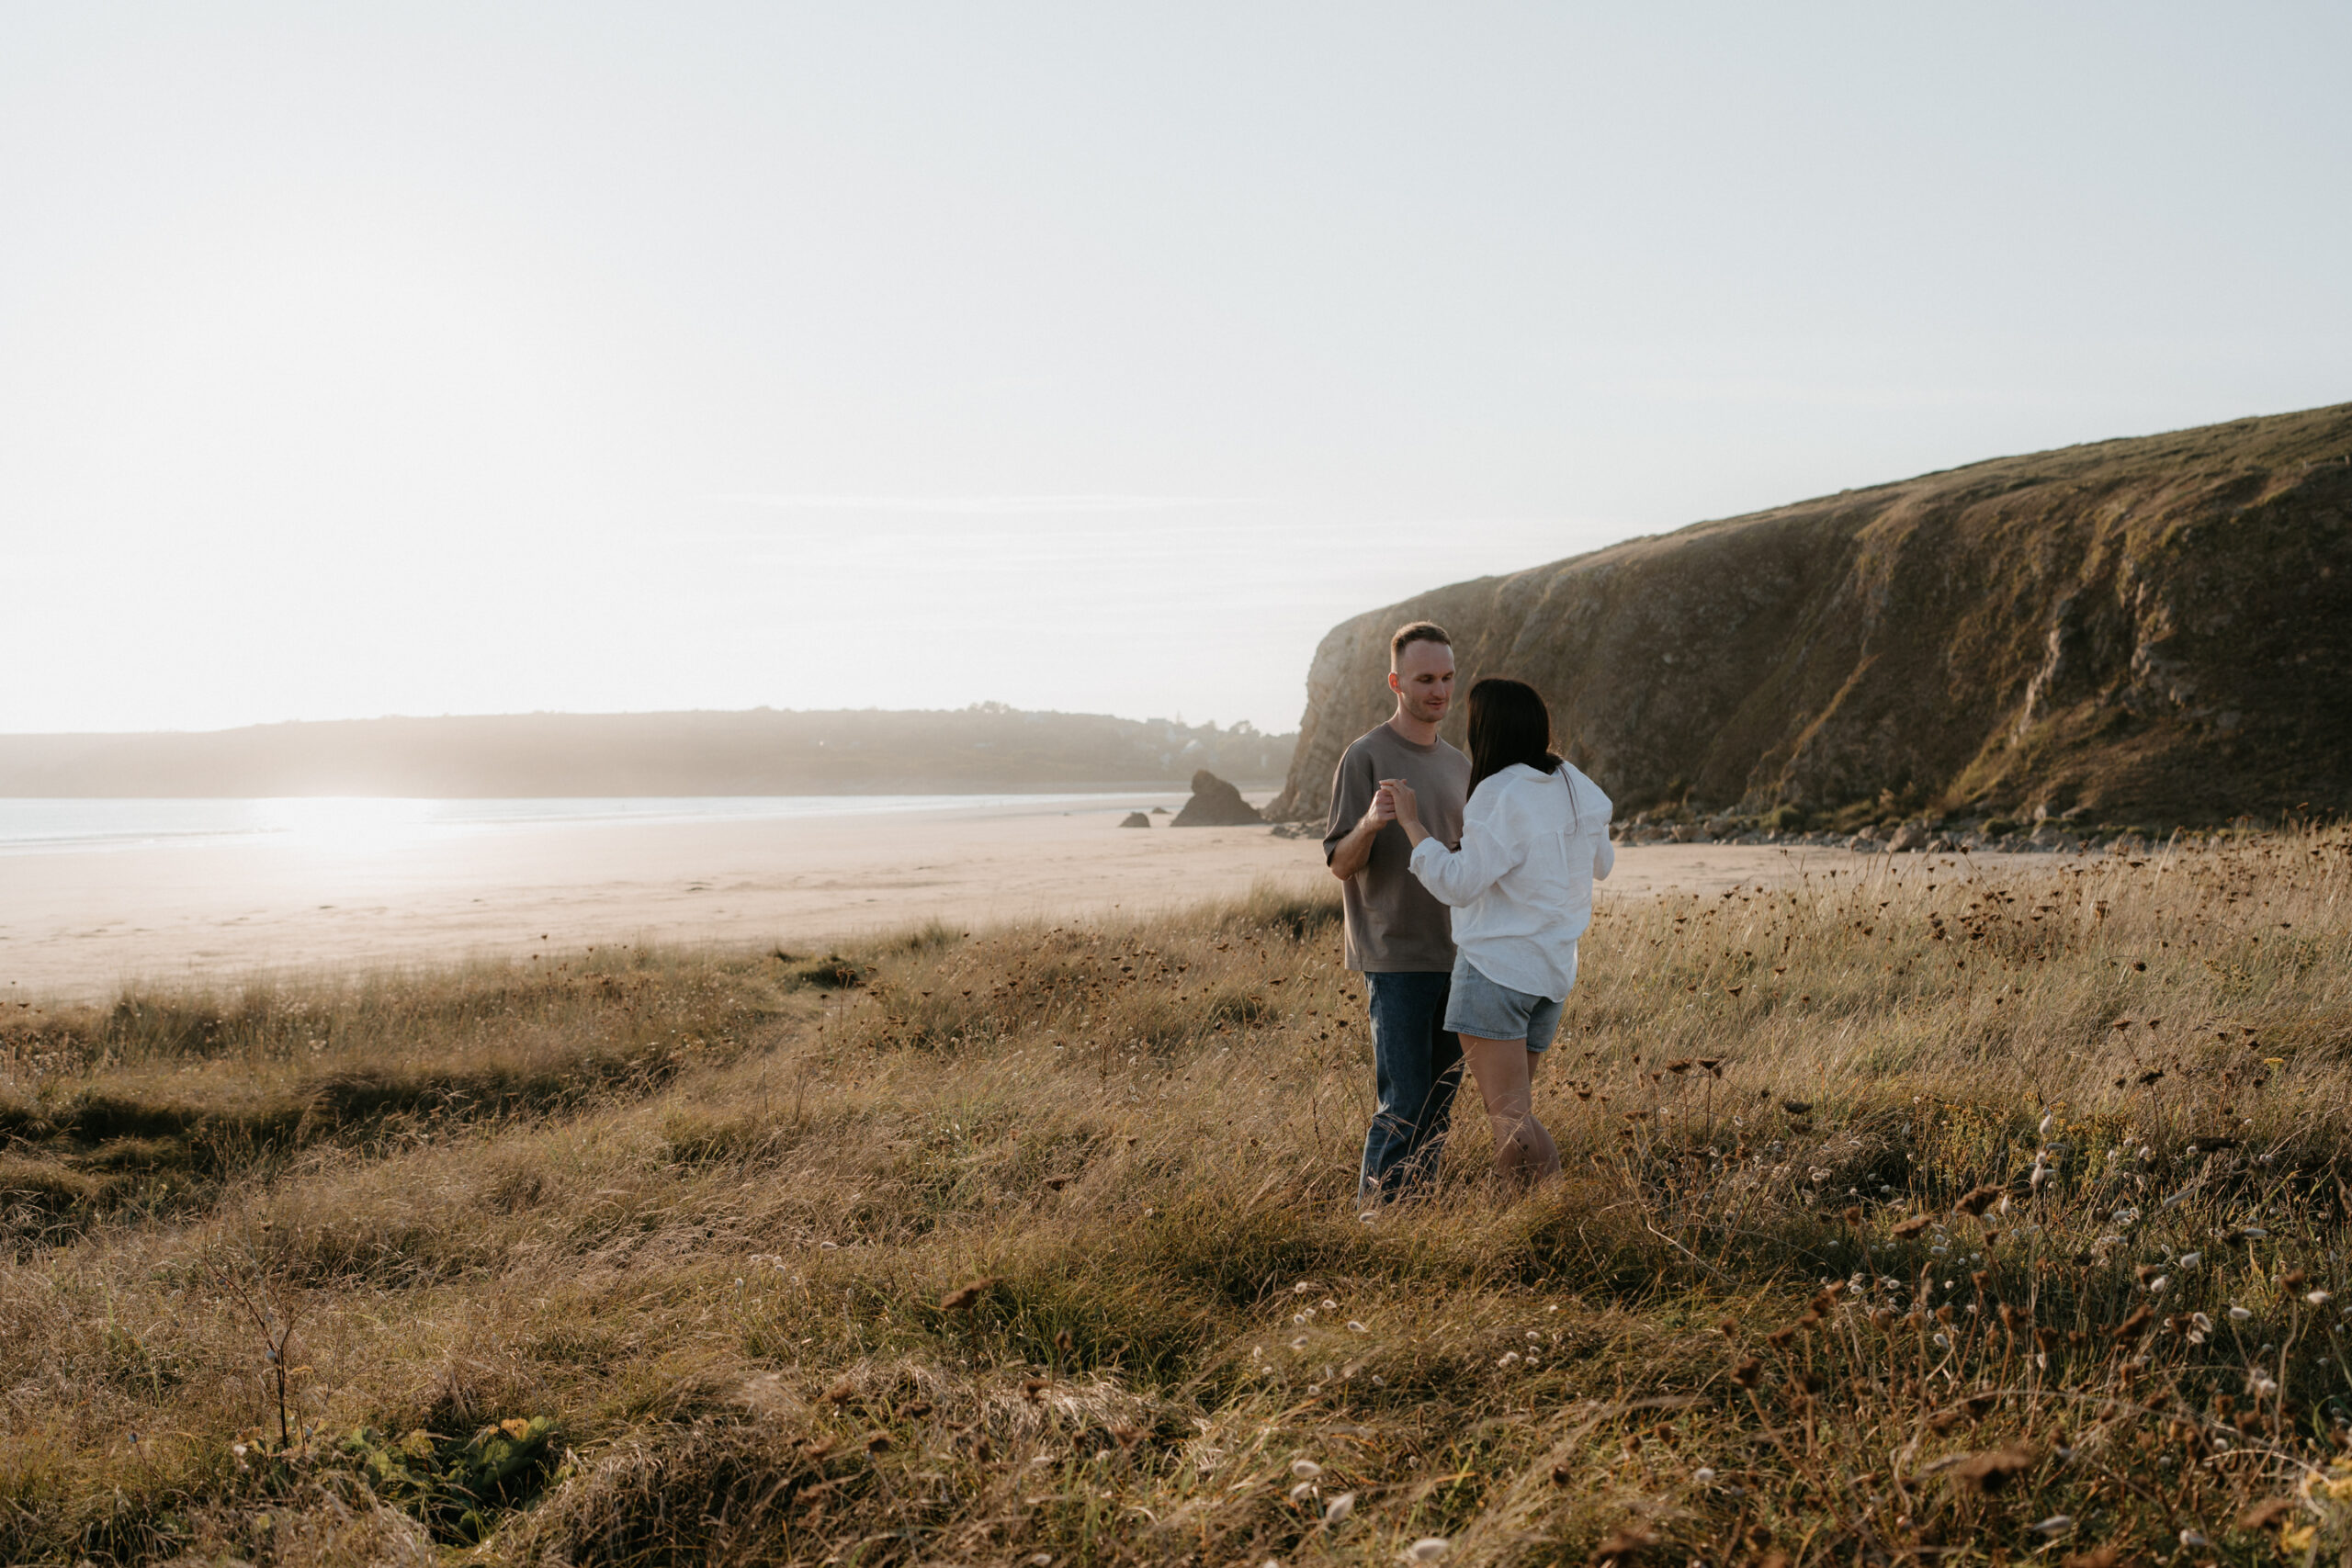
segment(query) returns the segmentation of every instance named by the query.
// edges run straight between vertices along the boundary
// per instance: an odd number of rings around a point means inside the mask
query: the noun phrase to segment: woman
[[[1576,976],[1577,942],[1590,922],[1594,881],[1611,874],[1614,853],[1608,831],[1612,804],[1592,781],[1552,751],[1549,712],[1534,689],[1520,681],[1487,677],[1469,691],[1467,727],[1473,773],[1458,851],[1431,838],[1419,821],[1414,792],[1401,780],[1382,784],[1412,846],[1410,869],[1430,893],[1449,907],[1457,953],[1443,1027],[1458,1034],[1494,1130],[1498,1175],[1530,1184],[1559,1171],[1557,1147],[1532,1111],[1532,1077],[1540,1055],[1551,1043]]]

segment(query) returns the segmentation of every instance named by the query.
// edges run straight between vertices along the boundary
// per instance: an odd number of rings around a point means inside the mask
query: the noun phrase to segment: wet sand
[[[899,815],[788,820],[542,825],[397,843],[187,843],[0,854],[0,998],[98,1002],[137,983],[227,987],[258,976],[393,968],[629,942],[806,949],[938,918],[965,927],[1045,916],[1059,919],[1145,914],[1242,895],[1260,882],[1305,889],[1328,886],[1317,840],[1276,837],[1264,828],[1128,829],[1116,825],[1128,807],[1069,809],[1058,804],[957,807]],[[1828,850],[1661,845],[1623,849],[1604,897],[1641,897],[1670,887],[1702,893],[1812,873],[1858,875],[1897,859]],[[1131,807],[1181,806],[1182,797],[1137,795]]]

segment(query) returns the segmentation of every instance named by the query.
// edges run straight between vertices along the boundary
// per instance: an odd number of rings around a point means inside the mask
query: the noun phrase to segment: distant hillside
[[[954,711],[704,712],[628,715],[548,714],[296,723],[187,734],[0,736],[0,796],[586,796],[1001,792],[1184,785],[1200,767],[1241,784],[1266,786],[1281,780],[1296,736],[1098,716],[1015,711],[992,704]]]
[[[1385,637],[1400,622],[1427,615],[1450,628],[1464,677],[1512,673],[1545,691],[1574,757],[1630,810],[1676,806],[1756,813],[1788,805],[1819,818],[2000,813],[2176,823],[2352,807],[2352,404],[1987,462],[1650,537],[1504,577],[1458,583],[1349,620],[1326,636],[1310,667],[1308,712],[1277,817],[1321,817],[1335,761],[1350,739],[1385,716]]]

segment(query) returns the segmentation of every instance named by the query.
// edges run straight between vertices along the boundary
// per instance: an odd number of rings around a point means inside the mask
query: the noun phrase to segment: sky
[[[0,8],[0,732],[175,728],[400,713],[1011,705],[1293,728],[1315,644],[1336,622],[1447,581],[1531,567],[1634,536],[2004,454],[2352,400],[2350,6],[1186,4],[233,5],[196,3]]]

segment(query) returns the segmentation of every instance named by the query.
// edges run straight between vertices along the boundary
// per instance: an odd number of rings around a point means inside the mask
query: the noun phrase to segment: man
[[[1423,620],[1402,626],[1392,637],[1388,684],[1396,701],[1390,718],[1351,743],[1337,765],[1324,846],[1331,874],[1342,881],[1346,964],[1365,976],[1380,1103],[1364,1144],[1358,1201],[1368,1203],[1396,1196],[1427,1182],[1435,1171],[1462,1068],[1458,1040],[1442,1028],[1455,954],[1448,909],[1409,872],[1410,845],[1380,786],[1384,780],[1404,779],[1418,795],[1421,822],[1446,844],[1458,844],[1471,768],[1468,757],[1438,737],[1438,726],[1450,705],[1455,671],[1449,637],[1440,626]]]

